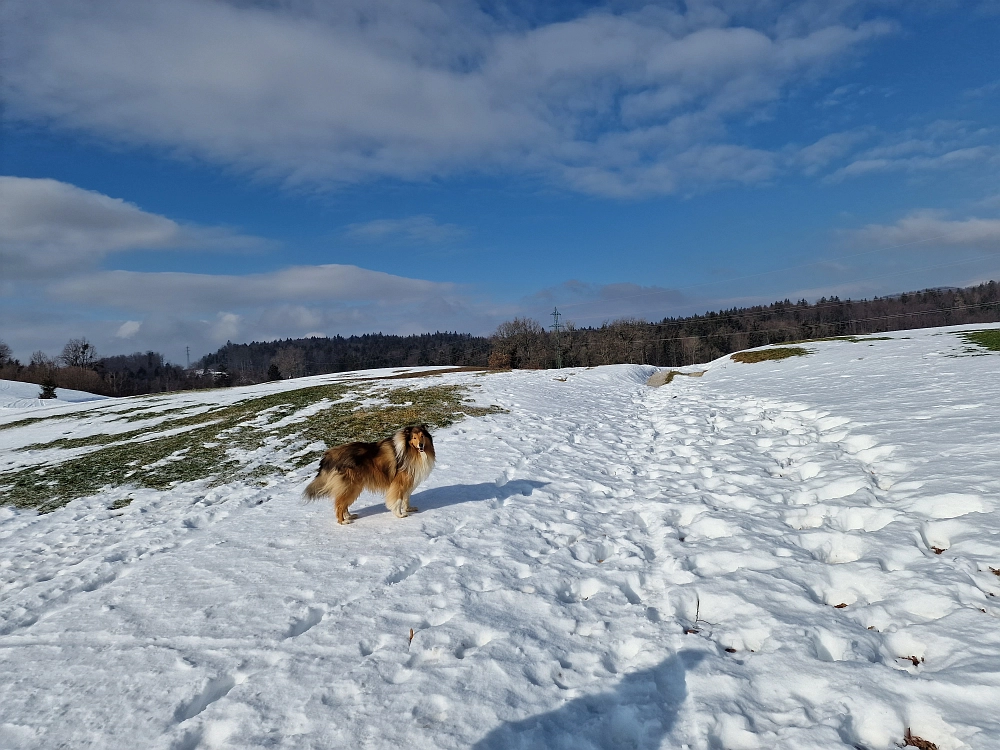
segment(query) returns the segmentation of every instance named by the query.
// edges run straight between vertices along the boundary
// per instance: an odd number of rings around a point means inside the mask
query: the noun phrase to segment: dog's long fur
[[[347,509],[365,489],[386,494],[386,506],[400,519],[419,510],[408,503],[414,488],[428,477],[435,463],[435,453],[431,435],[426,425],[404,427],[388,438],[376,443],[352,442],[328,449],[322,458],[317,476],[306,488],[305,497],[310,501],[324,495],[333,498],[338,523],[346,524],[357,518],[357,514],[350,514]]]

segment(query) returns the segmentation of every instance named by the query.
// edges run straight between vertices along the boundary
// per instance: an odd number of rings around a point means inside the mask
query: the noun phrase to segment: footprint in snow
[[[293,619],[283,638],[288,639],[297,637],[303,634],[317,625],[322,621],[326,613],[324,609],[319,607],[310,607],[305,615]]]

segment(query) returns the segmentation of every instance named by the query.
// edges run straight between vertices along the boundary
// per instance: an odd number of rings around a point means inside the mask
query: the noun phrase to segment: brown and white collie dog
[[[305,496],[310,501],[324,495],[333,498],[338,523],[347,524],[359,516],[348,512],[349,507],[365,489],[386,494],[386,507],[401,519],[419,510],[408,503],[414,488],[428,477],[435,463],[435,453],[431,435],[426,425],[404,427],[388,438],[376,443],[352,442],[329,449],[322,457],[317,477],[306,487]]]

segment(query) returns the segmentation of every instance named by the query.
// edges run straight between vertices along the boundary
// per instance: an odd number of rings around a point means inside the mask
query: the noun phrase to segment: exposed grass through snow
[[[439,385],[422,388],[380,386],[374,383],[355,382],[316,386],[255,397],[191,414],[189,408],[165,410],[150,416],[165,416],[163,423],[118,434],[59,439],[52,442],[27,446],[23,450],[73,449],[78,453],[68,459],[50,458],[47,463],[0,473],[0,504],[50,511],[109,486],[130,485],[164,490],[178,483],[205,479],[220,484],[239,479],[258,482],[316,461],[324,447],[354,440],[380,440],[406,424],[425,423],[433,427],[445,427],[466,416],[479,416],[496,412],[500,407],[480,408],[465,401],[466,387]],[[170,412],[187,412],[170,419]]]
[[[783,347],[761,350],[738,352],[730,356],[733,361],[744,363],[754,363],[773,360],[780,360],[796,356],[804,356],[810,353],[808,350],[802,347],[794,346],[796,347]]]
[[[987,329],[985,330],[966,332],[958,334],[966,341],[971,344],[977,345],[988,350],[1000,352],[1000,329]]]

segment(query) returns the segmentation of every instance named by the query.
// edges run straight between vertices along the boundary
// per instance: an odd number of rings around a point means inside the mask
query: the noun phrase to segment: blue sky
[[[1000,2],[872,2],[485,3],[413,0],[225,2],[199,0],[67,2],[5,2],[0,160],[0,335],[23,360],[38,348],[55,355],[69,337],[87,336],[106,354],[153,348],[182,363],[186,345],[196,357],[226,342],[320,334],[451,330],[486,333],[514,314],[546,319],[554,304],[580,326],[628,316],[651,319],[787,298],[857,297],[1000,279]]]

